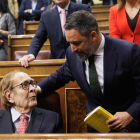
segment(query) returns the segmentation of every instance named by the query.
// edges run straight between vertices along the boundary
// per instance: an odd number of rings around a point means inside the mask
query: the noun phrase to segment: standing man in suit
[[[46,10],[47,4],[47,2],[43,0],[22,0],[21,5],[19,11],[19,18],[21,18],[20,25],[19,24],[18,34],[23,34],[23,22],[24,20],[29,21],[35,21],[40,20],[41,13]]]
[[[66,41],[65,34],[63,35],[62,31],[61,22],[61,16],[62,18],[61,10],[65,10],[66,14],[66,18],[70,16],[69,15],[76,11],[82,10],[91,11],[90,6],[81,4],[77,4],[72,2],[69,0],[53,0],[57,6],[51,10],[45,11],[47,12],[42,13],[39,26],[35,36],[32,40],[32,41],[28,50],[27,56],[26,54],[23,58],[19,59],[19,62],[26,67],[28,66],[28,61],[34,60],[41,48],[44,43],[47,39],[47,35],[49,39],[51,47],[51,59],[61,59],[65,58],[66,50],[69,45],[70,44]],[[33,55],[30,55],[31,54]]]
[[[70,81],[76,80],[81,89],[86,93],[87,99],[86,112],[88,113],[94,109],[98,106],[101,106],[107,110],[115,116],[107,121],[108,127],[112,129],[112,131],[116,131],[118,132],[129,127],[129,131],[134,132],[140,132],[140,51],[138,45],[134,43],[119,39],[110,37],[105,35],[100,32],[96,21],[92,14],[86,11],[77,11],[70,15],[70,17],[68,18],[64,27],[67,41],[72,45],[67,49],[66,56],[67,60],[57,71],[49,76],[37,84],[42,89],[37,92],[46,93],[51,93],[57,89],[63,86]],[[88,126],[88,132],[96,132],[95,130]]]
[[[0,83],[0,94],[2,101],[3,106],[5,110],[0,110],[0,133],[62,133],[63,131],[62,123],[61,123],[59,115],[57,113],[42,109],[35,107],[37,105],[37,101],[36,96],[37,98],[36,89],[37,85],[36,82],[25,73],[20,71],[13,71],[4,76]],[[21,125],[23,122],[23,120],[25,125]],[[21,128],[23,129],[25,130],[21,130]]]

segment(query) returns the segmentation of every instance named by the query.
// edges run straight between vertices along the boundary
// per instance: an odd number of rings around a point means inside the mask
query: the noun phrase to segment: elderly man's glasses
[[[10,88],[13,89],[16,87],[21,85],[24,90],[28,90],[30,85],[31,85],[36,88],[37,86],[37,82],[35,81],[30,81],[30,83],[27,81],[24,82],[16,86]]]

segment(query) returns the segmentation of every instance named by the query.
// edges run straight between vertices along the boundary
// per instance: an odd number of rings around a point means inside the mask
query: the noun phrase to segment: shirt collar
[[[68,8],[70,3],[70,1],[64,9],[67,11],[68,11]],[[57,5],[58,9],[59,14],[62,8]]]
[[[17,111],[12,107],[11,106],[11,111],[12,121],[15,122],[22,114]],[[29,122],[30,120],[32,111],[27,114],[24,114],[29,118]]]

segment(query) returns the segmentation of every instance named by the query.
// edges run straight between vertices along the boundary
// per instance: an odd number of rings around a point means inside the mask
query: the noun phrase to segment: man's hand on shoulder
[[[114,115],[115,116],[107,121],[108,127],[112,130],[116,130],[119,131],[117,130],[122,130],[126,128],[131,122],[133,119],[133,118],[129,113],[125,112],[118,112]]]
[[[27,67],[29,66],[29,63],[27,63],[33,60],[35,60],[35,57],[31,55],[24,55],[23,57],[19,59],[19,64],[20,62],[22,66]]]

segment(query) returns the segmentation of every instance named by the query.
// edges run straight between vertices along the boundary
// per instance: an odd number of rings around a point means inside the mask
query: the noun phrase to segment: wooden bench
[[[50,59],[46,60],[37,60],[30,62],[29,63],[29,67],[27,68],[22,67],[18,62],[19,61],[1,61],[0,64],[0,80],[8,73],[15,70],[20,70],[26,73],[36,81],[38,82],[44,79],[52,73],[55,73],[57,69],[58,69],[64,64],[65,60],[66,59]],[[61,109],[63,121],[64,131],[66,131],[66,124],[65,101],[65,89],[68,88],[79,88],[78,83],[77,85],[76,81],[73,82],[71,81],[63,87],[55,91],[59,94],[60,97]]]
[[[36,34],[37,28],[38,30],[38,26],[40,22],[41,21],[25,21],[24,19],[23,26],[23,34]]]
[[[35,34],[37,29],[40,22],[41,21],[24,21],[24,34],[31,34],[31,33]],[[105,16],[106,17],[102,16],[99,18],[97,18],[97,21],[99,28],[101,31],[102,32],[107,35],[109,35],[109,30],[108,15],[107,17]],[[107,29],[108,31],[106,31]]]
[[[52,140],[50,139],[55,140],[139,140],[140,138],[140,134],[138,133],[109,133],[105,134],[93,133],[88,134],[82,133],[84,134],[79,133],[75,134],[55,134],[49,133],[51,134],[0,134],[0,139],[3,140],[26,140],[24,139],[29,140]]]
[[[14,52],[17,51],[27,51],[29,46],[30,46],[31,41],[34,36],[35,35],[9,35],[8,38],[8,59],[9,61],[13,60]],[[48,38],[47,41],[46,41],[41,49],[42,50],[50,50],[50,43]]]

